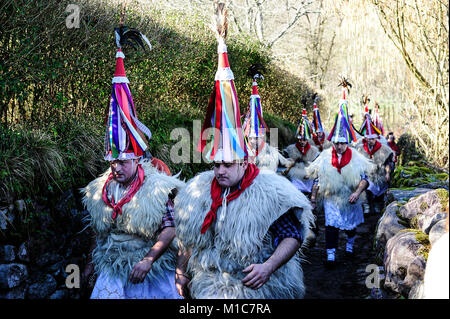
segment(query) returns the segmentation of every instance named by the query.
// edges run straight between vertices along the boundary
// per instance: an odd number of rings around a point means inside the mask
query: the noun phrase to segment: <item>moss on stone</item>
[[[407,191],[411,191],[417,189],[414,187],[400,187],[396,188],[391,188],[391,190],[400,190]]]
[[[425,259],[423,260],[427,261],[429,255],[429,251],[431,250],[427,249],[429,248],[423,247],[418,250],[418,255],[420,255]]]
[[[397,216],[399,220],[398,219],[398,224],[402,225],[403,226],[408,228],[410,227],[410,223],[409,220],[401,215],[398,209],[397,208],[396,215]]]
[[[410,227],[414,229],[419,229],[418,225],[418,221],[419,215],[420,215],[422,214],[418,214],[414,216],[410,221]]]
[[[429,178],[427,177],[419,177],[417,178],[407,179],[407,185],[412,186],[418,186],[422,184],[426,184],[434,182]]]
[[[444,211],[449,205],[449,192],[445,189],[441,188],[436,190],[436,193],[440,201],[440,203]]]
[[[449,179],[449,175],[446,173],[440,173],[432,175],[437,179],[441,181],[447,181]]]
[[[423,212],[429,208],[429,207],[428,203],[424,201],[424,202],[421,203],[419,207],[422,212]]]
[[[425,233],[419,230],[417,230],[416,233],[416,240],[423,245],[426,246],[430,245],[429,236]]]

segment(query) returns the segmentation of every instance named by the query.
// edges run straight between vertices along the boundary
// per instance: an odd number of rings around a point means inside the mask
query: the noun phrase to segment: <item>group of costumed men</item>
[[[264,120],[262,107],[256,81],[263,78],[257,66],[250,69],[253,85],[249,108],[242,126],[233,73],[228,62],[226,41],[227,31],[226,7],[218,3],[215,14],[215,31],[218,42],[218,67],[197,151],[214,164],[213,169],[199,174],[186,182],[172,175],[166,164],[150,155],[148,149],[151,132],[138,118],[125,72],[122,46],[133,41],[142,44],[149,41],[139,31],[122,26],[115,30],[117,50],[115,71],[105,134],[105,160],[110,162],[110,169],[83,188],[83,201],[90,214],[91,249],[82,279],[92,287],[91,298],[104,299],[161,298],[302,298],[305,293],[301,263],[303,249],[312,241],[317,231],[313,209],[321,207],[325,214],[327,262],[334,262],[339,229],[344,230],[348,237],[346,251],[352,253],[356,227],[363,222],[363,192],[369,204],[380,199],[390,179],[389,159],[392,153],[376,139],[379,129],[374,126],[367,112],[361,133],[365,136],[353,149],[349,144],[357,141],[356,134],[348,114],[348,83],[343,79],[343,94],[332,130],[327,134],[323,129],[318,108],[314,102],[313,126],[309,123],[304,109],[297,133],[298,142],[286,148],[284,155],[264,141],[268,128]],[[214,131],[211,143],[206,147],[206,132]],[[287,167],[283,173],[276,173],[280,166]]]

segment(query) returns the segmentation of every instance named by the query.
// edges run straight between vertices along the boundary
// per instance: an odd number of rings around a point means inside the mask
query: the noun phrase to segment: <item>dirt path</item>
[[[326,254],[325,243],[324,217],[322,213],[318,218],[317,222],[319,226],[319,237],[314,247],[309,249],[305,254],[307,259],[302,263],[304,274],[304,281],[306,288],[305,299],[363,299],[369,297],[371,291],[366,287],[365,282],[369,272],[366,272],[366,266],[374,263],[373,240],[377,222],[381,215],[364,215],[365,223],[358,225],[354,251],[354,255],[351,259],[345,258],[345,253],[346,235],[340,231],[339,240],[339,245],[336,254],[336,259],[337,263],[334,269],[326,269],[324,263]]]

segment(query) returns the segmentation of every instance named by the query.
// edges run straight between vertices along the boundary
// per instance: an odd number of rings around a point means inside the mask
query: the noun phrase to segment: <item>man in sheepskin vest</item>
[[[246,115],[243,126],[245,141],[247,145],[249,153],[249,162],[255,164],[260,169],[266,169],[277,173],[278,167],[282,166],[287,168],[294,163],[290,160],[286,159],[283,155],[281,155],[277,148],[273,147],[267,143],[265,141],[266,134],[269,130],[264,120],[261,99],[257,89],[257,79],[263,79],[262,71],[263,65],[255,64],[249,68],[248,75],[252,77],[253,81],[252,86],[252,94],[250,99],[249,108]]]
[[[90,256],[92,260],[85,269],[83,278],[89,277],[94,270],[98,276],[91,295],[92,299],[134,299],[179,298],[174,282],[176,255],[177,250],[173,241],[175,234],[173,215],[173,199],[175,192],[183,187],[184,183],[171,175],[166,165],[155,158],[141,160],[149,145],[144,134],[151,138],[151,131],[137,119],[123,64],[124,55],[119,48],[117,55],[115,76],[113,80],[113,93],[110,104],[105,141],[106,159],[110,164],[110,168],[101,176],[91,182],[83,189],[83,202],[90,214],[90,226],[95,235]]]
[[[179,193],[175,200],[175,214],[177,237],[180,249],[177,265],[177,284],[180,294],[184,296],[186,286],[193,298],[248,298],[252,299],[265,298],[302,298],[305,292],[302,270],[297,252],[313,224],[313,217],[309,200],[285,178],[267,170],[259,170],[256,166],[246,161],[223,159],[221,150],[216,156],[214,169],[200,174],[187,182],[186,188]]]
[[[376,169],[368,176],[369,186],[367,190],[365,191],[367,199],[363,205],[365,213],[380,213],[384,205],[384,198],[386,190],[388,189],[391,177],[391,172],[394,168],[394,164],[393,160],[394,154],[393,150],[387,145],[380,143],[376,128],[372,122],[369,114],[366,112],[366,118],[360,131],[364,134],[364,138],[361,143],[356,146],[356,149],[367,158],[373,161],[376,165]]]
[[[316,146],[311,145],[308,141],[311,137],[311,126],[307,118],[306,109],[303,109],[302,113],[302,117],[299,123],[296,134],[298,142],[290,145],[283,151],[287,154],[288,158],[294,161],[293,165],[285,171],[285,174],[297,188],[303,193],[309,195],[312,190],[313,180],[308,178],[305,170],[307,166],[319,156],[320,152]]]
[[[348,115],[346,98],[348,82],[344,78],[341,84],[343,88],[343,97],[340,101],[340,107],[333,128],[327,138],[333,142],[333,147],[323,151],[317,159],[306,169],[310,178],[314,178],[314,185],[311,200],[313,207],[317,204],[324,208],[325,217],[326,263],[330,266],[334,265],[339,234],[339,230],[343,230],[347,234],[346,252],[352,255],[356,232],[356,227],[364,221],[360,195],[368,187],[367,175],[372,166],[369,160],[364,157],[354,149],[347,146],[351,141],[356,139],[355,133],[352,128]]]
[[[314,221],[308,199],[292,185],[287,179],[269,170],[261,170],[254,164],[247,162],[248,153],[240,123],[240,114],[231,69],[223,62],[228,60],[223,29],[226,25],[226,9],[223,4],[219,4],[216,11],[217,23],[217,37],[219,41],[219,68],[216,74],[215,85],[200,136],[199,151],[205,151],[205,130],[214,125],[216,130],[207,159],[214,161],[214,169],[199,174],[187,182],[186,187],[177,194],[174,208],[179,249],[176,272],[176,283],[179,293],[183,296],[189,294],[193,298],[199,299],[210,298],[242,298],[246,299],[275,298],[302,298],[305,292],[302,270],[297,252]],[[231,98],[218,99],[217,95]]]

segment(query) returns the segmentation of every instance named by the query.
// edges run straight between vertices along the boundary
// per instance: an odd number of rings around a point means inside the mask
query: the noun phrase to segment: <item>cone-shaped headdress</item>
[[[360,129],[361,134],[365,137],[368,138],[377,138],[381,132],[372,122],[368,107],[366,104],[365,109],[365,118],[363,123]]]
[[[249,107],[247,111],[243,126],[244,132],[244,137],[262,137],[267,133],[268,129],[263,117],[263,112],[260,95],[259,95],[257,87],[257,80],[261,79],[263,80],[264,78],[262,74],[262,66],[258,65],[252,65],[249,69],[248,75],[252,78],[252,93],[250,99]]]
[[[323,125],[322,125],[320,116],[319,109],[317,105],[318,96],[316,96],[314,100],[313,111],[313,128],[315,133],[324,132]]]
[[[215,85],[209,101],[205,119],[203,125],[197,150],[199,152],[203,152],[206,146],[206,135],[205,130],[212,127],[213,131],[212,145],[206,156],[208,160],[231,162],[235,160],[240,160],[246,158],[248,153],[244,140],[240,119],[240,111],[234,81],[234,76],[228,61],[227,48],[225,41],[227,33],[228,22],[227,17],[227,10],[224,3],[219,3],[216,7],[215,15],[213,18],[214,29],[218,42],[218,69],[215,76]]]
[[[331,130],[327,139],[335,143],[349,143],[357,140],[356,136],[349,117],[348,108],[348,104],[347,97],[350,91],[351,85],[348,80],[343,77],[342,76],[339,86],[342,86],[342,97],[339,102],[339,109],[335,117],[333,128]]]
[[[298,139],[311,139],[312,137],[312,127],[310,123],[307,118],[307,113],[306,109],[303,109],[301,118],[300,120],[295,134]]]
[[[375,100],[375,110],[373,119],[373,123],[378,129],[380,131],[383,136],[384,134],[384,128],[382,119],[380,115],[379,114],[379,106],[377,102]]]
[[[127,45],[132,45],[134,48],[136,43],[144,48],[142,39],[151,47],[150,43],[146,37],[136,29],[130,29],[125,26],[115,29],[116,44],[118,48],[116,55],[116,64],[114,76],[112,81],[113,85],[108,114],[106,127],[105,144],[105,160],[121,159],[122,160],[140,158],[149,146],[144,134],[151,138],[151,133],[149,129],[138,120],[130,89],[128,85],[129,81],[126,76],[123,61],[125,56],[121,48]]]

